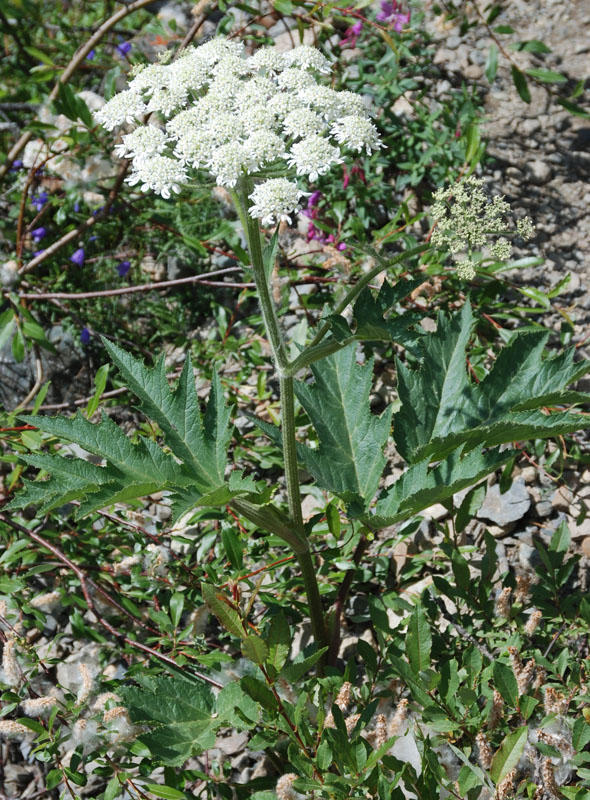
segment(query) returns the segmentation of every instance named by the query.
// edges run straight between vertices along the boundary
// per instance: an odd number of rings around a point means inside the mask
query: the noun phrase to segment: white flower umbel
[[[305,193],[300,190],[296,184],[284,178],[279,178],[268,180],[257,186],[249,198],[253,203],[249,210],[250,215],[261,220],[263,226],[276,224],[282,221],[291,222],[291,215],[299,209],[299,200]]]
[[[289,166],[295,167],[298,175],[307,175],[311,181],[316,180],[318,176],[326,173],[333,164],[342,163],[339,147],[334,146],[325,138],[314,134],[293,145],[289,154],[287,154]]]
[[[170,198],[171,192],[180,193],[180,185],[186,182],[186,173],[182,165],[175,159],[159,155],[151,158],[135,159],[133,163],[134,171],[126,180],[131,186],[141,182],[141,190],[145,192],[152,190],[166,199]]]
[[[350,115],[342,118],[335,122],[331,129],[332,134],[338,142],[358,152],[365,150],[369,153],[380,148],[382,145],[379,139],[378,132],[374,125],[367,119],[354,115]]]
[[[318,49],[305,45],[283,54],[272,48],[261,48],[248,58],[242,44],[220,37],[185,51],[173,62],[165,64],[165,60],[133,71],[128,89],[113,97],[97,114],[97,120],[109,129],[127,123],[136,128],[126,132],[114,151],[121,157],[132,159],[132,170],[127,183],[168,198],[187,184],[194,170],[207,170],[219,185],[242,192],[242,186],[273,179],[248,192],[254,201],[253,215],[267,223],[288,219],[298,207],[301,190],[294,181],[297,177],[313,181],[344,160],[340,148],[371,154],[380,147],[377,131],[368,116],[363,99],[353,93],[335,91],[323,82],[332,65]],[[147,115],[149,124],[137,124],[138,119]]]

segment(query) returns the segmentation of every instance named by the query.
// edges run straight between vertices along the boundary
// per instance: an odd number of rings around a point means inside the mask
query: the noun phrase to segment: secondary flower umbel
[[[132,159],[133,170],[127,181],[167,198],[189,182],[193,169],[210,172],[219,185],[234,189],[248,176],[257,184],[250,198],[249,214],[267,224],[289,219],[300,208],[299,201],[304,193],[297,183],[297,178],[313,181],[336,164],[344,163],[344,150],[371,153],[381,146],[377,131],[367,114],[362,98],[350,92],[338,92],[320,82],[332,67],[320,50],[304,45],[283,54],[272,48],[262,48],[247,58],[242,44],[219,37],[186,52],[172,64],[156,63],[135,71],[128,89],[114,96],[95,116],[109,130],[126,123],[136,126],[116,147],[117,155]],[[150,125],[137,121],[151,113]]]

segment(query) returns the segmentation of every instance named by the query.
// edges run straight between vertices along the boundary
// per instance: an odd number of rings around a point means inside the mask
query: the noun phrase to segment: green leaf
[[[567,552],[571,539],[571,535],[566,522],[564,520],[556,529],[552,536],[549,547],[549,552],[562,553]]]
[[[209,584],[201,583],[201,589],[203,598],[211,612],[215,615],[222,626],[233,635],[243,639],[246,635],[239,614],[222,593],[216,591],[215,587]]]
[[[590,742],[590,726],[581,715],[574,723],[572,734],[572,744],[575,750],[579,752]]]
[[[98,407],[101,397],[106,385],[110,365],[106,364],[100,367],[95,376],[94,382],[95,386],[95,391],[93,396],[87,404],[86,413],[87,418],[90,418],[94,414]]]
[[[489,447],[518,440],[553,436],[587,427],[586,417],[568,412],[546,413],[539,410],[548,404],[569,384],[577,380],[590,369],[590,361],[573,362],[574,348],[560,354],[542,358],[550,331],[516,334],[500,352],[492,368],[478,384],[470,381],[467,373],[465,353],[474,322],[470,307],[466,304],[459,313],[449,318],[440,314],[436,332],[422,337],[419,345],[423,356],[421,366],[414,371],[398,363],[398,388],[402,407],[394,416],[394,438],[400,454],[411,464],[426,458],[439,460],[463,443],[468,450],[478,446]]]
[[[259,705],[248,695],[244,691],[238,682],[235,681],[228,684],[221,689],[217,697],[215,709],[222,723],[227,723],[229,726],[241,729],[250,729],[255,726],[259,716]]]
[[[527,41],[523,41],[510,44],[510,49],[517,51],[521,51],[530,52],[538,54],[544,54],[553,52],[544,42],[537,40],[529,40]]]
[[[142,787],[158,797],[164,798],[164,800],[185,800],[186,794],[183,792],[171,787],[163,785],[150,783],[145,785]]]
[[[387,410],[379,417],[371,414],[369,400],[372,378],[372,362],[362,366],[356,363],[356,346],[350,346],[310,366],[315,380],[313,384],[295,383],[296,395],[310,417],[319,438],[319,446],[315,449],[302,445],[298,449],[299,456],[320,487],[334,493],[349,503],[356,502],[366,506],[374,496],[386,461],[382,452],[390,430],[391,410]]]
[[[557,98],[557,102],[564,108],[572,114],[579,117],[586,119],[590,119],[590,113],[585,109],[579,105],[568,100],[561,98]]]
[[[190,358],[186,358],[182,373],[174,390],[170,388],[166,376],[164,358],[160,359],[153,368],[149,368],[113,343],[103,339],[103,343],[131,391],[140,399],[142,411],[160,425],[166,442],[176,457],[182,461],[194,478],[194,482],[204,491],[224,485],[227,451],[231,435],[229,424],[229,411],[225,406],[218,376],[213,377],[206,413],[201,415],[192,366]]]
[[[508,665],[503,662],[496,660],[493,665],[493,672],[494,684],[496,688],[500,693],[505,702],[509,705],[514,708],[518,707],[519,697],[519,693],[517,681],[513,671]]]
[[[254,634],[250,634],[243,639],[241,647],[243,656],[259,666],[264,664],[268,656],[269,648],[265,642],[261,637]]]
[[[294,683],[298,681],[302,676],[308,672],[328,649],[326,646],[317,650],[311,655],[289,664],[281,670],[280,676],[289,682]]]
[[[215,730],[220,723],[212,718],[213,700],[212,694],[206,685],[193,683],[181,678],[160,676],[156,677],[136,677],[141,687],[122,687],[119,693],[128,709],[133,724],[150,726],[151,731],[139,735],[139,741],[148,747],[155,758],[170,766],[181,766],[190,756],[199,754],[213,746],[215,739]]]
[[[276,699],[270,689],[260,680],[250,675],[246,675],[240,679],[240,684],[243,689],[250,698],[258,703],[264,708],[270,711],[275,711],[278,707]]]
[[[239,536],[231,528],[223,528],[221,534],[222,543],[227,557],[234,569],[238,570],[242,568],[243,560],[243,550],[241,545]]]
[[[109,781],[105,790],[104,796],[104,800],[114,800],[123,788],[116,774]]]
[[[401,279],[391,286],[385,279],[376,297],[367,287],[361,292],[353,307],[353,316],[356,323],[355,338],[365,341],[394,341],[406,346],[415,343],[419,338],[420,334],[408,329],[419,322],[420,316],[407,312],[386,318],[387,312],[424,282],[421,278],[408,280]]]
[[[548,83],[564,83],[568,81],[567,77],[560,73],[549,70],[534,68],[530,68],[525,71],[528,75],[540,81]]]
[[[521,99],[527,104],[531,102],[531,96],[524,73],[515,66],[513,64],[511,71],[514,84]]]
[[[170,600],[170,617],[175,627],[178,627],[182,614],[184,606],[185,595],[180,592],[174,592]]]
[[[494,756],[490,771],[490,775],[492,779],[496,784],[500,783],[503,779],[516,765],[520,759],[527,741],[528,730],[528,726],[523,726],[505,737],[499,749]]]
[[[490,84],[494,82],[497,71],[498,57],[498,46],[492,43],[489,50],[485,68],[485,75]]]
[[[287,658],[291,644],[291,634],[288,622],[286,617],[282,612],[272,617],[268,631],[267,637],[268,649],[267,664],[272,667],[279,673],[283,667]]]
[[[417,673],[429,668],[430,664],[430,656],[432,641],[429,625],[422,605],[416,605],[409,619],[405,642],[405,649],[408,660],[413,671]]]
[[[461,458],[461,451],[457,450],[434,468],[429,469],[429,458],[409,467],[392,486],[387,489],[377,502],[374,516],[366,515],[361,518],[365,525],[374,530],[390,525],[405,519],[436,503],[446,500],[459,491],[479,481],[505,463],[512,456],[513,451],[492,451],[484,453],[473,451]]]

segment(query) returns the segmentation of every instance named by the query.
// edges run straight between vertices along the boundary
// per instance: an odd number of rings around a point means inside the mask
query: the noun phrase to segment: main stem
[[[297,539],[307,543],[302,514],[298,472],[295,422],[293,377],[288,374],[289,360],[280,328],[275,306],[270,291],[270,281],[265,269],[259,223],[248,214],[248,197],[253,191],[253,182],[248,179],[243,182],[238,193],[233,196],[245,232],[264,323],[274,362],[280,381],[281,427],[287,491],[290,519]],[[327,647],[329,643],[315,569],[308,544],[304,549],[298,549],[296,553],[306,591],[313,634],[319,647]]]

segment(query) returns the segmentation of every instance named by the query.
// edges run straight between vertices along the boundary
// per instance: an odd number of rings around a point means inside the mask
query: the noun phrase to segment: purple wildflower
[[[80,211],[80,203],[78,202],[76,202],[73,207],[74,212],[77,213]]]
[[[77,266],[82,267],[84,263],[85,259],[85,252],[83,248],[78,248],[68,260]]]
[[[35,243],[39,243],[47,234],[46,228],[41,226],[31,231],[31,235]]]
[[[80,340],[83,345],[87,345],[89,343],[91,336],[89,329],[85,326],[82,329],[80,336]]]
[[[131,262],[126,260],[119,263],[116,268],[119,276],[122,278],[126,277],[131,267]]]
[[[33,252],[33,256],[36,257],[40,255],[45,252],[45,249],[41,249]]]
[[[131,43],[126,41],[116,46],[116,50],[121,56],[125,57],[129,53],[132,48]]]
[[[381,10],[377,15],[377,20],[393,26],[393,30],[397,32],[401,32],[404,26],[410,23],[411,11],[403,12],[398,0],[381,0]]]
[[[89,53],[87,54],[86,59],[91,61],[94,59],[96,52],[95,54],[95,49],[91,49]]]
[[[49,199],[49,196],[47,192],[42,191],[35,195],[35,194],[31,196],[31,203],[37,211],[41,211],[43,207]]]
[[[362,30],[363,24],[361,20],[359,20],[345,31],[344,38],[340,42],[340,48],[344,45],[349,45],[352,47],[356,46],[357,39],[360,34]]]

